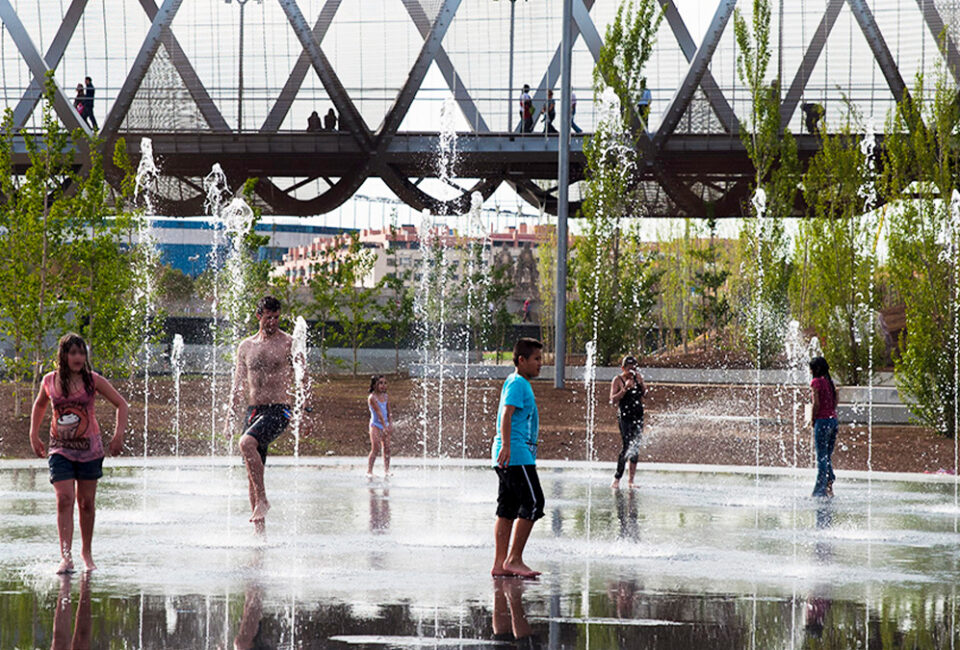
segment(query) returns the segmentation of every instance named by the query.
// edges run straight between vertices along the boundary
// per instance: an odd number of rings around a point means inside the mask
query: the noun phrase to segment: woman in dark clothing
[[[639,371],[636,358],[628,354],[621,363],[621,373],[612,380],[610,391],[610,402],[618,407],[618,420],[622,441],[622,449],[618,458],[617,469],[611,487],[618,490],[620,479],[623,475],[627,459],[629,463],[628,487],[633,488],[641,438],[643,429],[643,406],[642,399],[645,392],[645,385]]]

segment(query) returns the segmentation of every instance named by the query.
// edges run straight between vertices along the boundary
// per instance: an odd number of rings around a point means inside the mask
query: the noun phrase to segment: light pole
[[[238,131],[242,131],[242,118],[243,86],[243,54],[244,32],[244,15],[245,5],[250,0],[235,0],[240,8],[239,33],[238,92]],[[232,0],[225,0],[225,4],[231,4]],[[258,4],[262,4],[262,0],[256,0]]]
[[[507,132],[513,131],[511,126],[512,122],[511,113],[512,115],[514,84],[513,86],[514,66],[514,44],[515,4],[516,0],[510,0],[511,5],[510,12],[509,60],[508,91]]]
[[[509,44],[508,100],[507,125],[507,132],[513,131],[511,114],[513,109],[513,97],[514,87],[513,83],[514,71],[514,45],[515,23],[515,8],[516,0],[510,0],[510,21]]]
[[[571,77],[573,37],[572,0],[564,0],[562,10],[561,95],[561,125],[559,137],[558,154],[557,260],[555,290],[555,348],[554,352],[555,368],[554,388],[563,388],[565,376],[566,328],[566,306],[568,227],[569,155],[571,118],[570,114],[572,85]]]

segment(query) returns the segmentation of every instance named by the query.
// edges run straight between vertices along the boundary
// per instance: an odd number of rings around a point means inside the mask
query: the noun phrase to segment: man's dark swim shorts
[[[267,404],[248,407],[246,423],[246,428],[243,435],[249,435],[258,441],[257,450],[265,464],[268,446],[280,436],[288,425],[292,417],[292,411],[289,405],[283,404]]]

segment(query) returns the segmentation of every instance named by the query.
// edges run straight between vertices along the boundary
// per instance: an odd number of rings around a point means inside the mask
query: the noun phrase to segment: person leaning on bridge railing
[[[330,108],[327,113],[324,117],[324,129],[328,131],[335,131],[337,128],[338,119],[336,114],[333,108]]]
[[[809,134],[816,134],[820,121],[825,117],[825,108],[820,103],[802,103],[801,108],[804,115],[804,124],[806,129]]]

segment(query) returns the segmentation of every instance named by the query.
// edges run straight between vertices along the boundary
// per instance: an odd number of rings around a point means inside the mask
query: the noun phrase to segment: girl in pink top
[[[814,435],[817,457],[818,474],[813,496],[822,497],[833,497],[832,487],[835,477],[832,466],[832,457],[837,435],[837,418],[836,414],[837,392],[829,372],[829,367],[824,357],[814,357],[809,363],[812,376],[811,386],[812,408],[814,423]]]
[[[56,370],[44,376],[31,413],[30,438],[31,447],[39,457],[48,456],[50,476],[57,497],[57,520],[61,557],[57,573],[73,572],[72,550],[74,502],[78,506],[82,545],[82,558],[87,572],[95,569],[91,546],[95,515],[95,497],[97,481],[101,476],[104,451],[94,407],[95,396],[98,392],[117,408],[115,432],[108,446],[112,456],[121,454],[128,407],[127,403],[106,379],[91,370],[85,341],[78,334],[68,333],[59,340]],[[53,404],[50,431],[49,454],[39,436],[39,429],[49,403]]]

